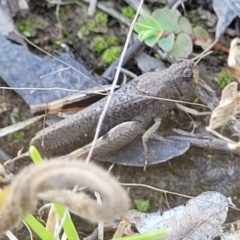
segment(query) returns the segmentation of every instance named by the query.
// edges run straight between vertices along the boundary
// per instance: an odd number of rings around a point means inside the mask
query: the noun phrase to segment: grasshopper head
[[[197,67],[193,61],[189,60],[183,60],[185,61],[178,62],[170,66],[171,70],[174,74],[174,78],[173,82],[174,86],[175,86],[173,91],[172,96],[174,96],[178,95],[179,100],[182,100],[187,101],[191,99],[193,95],[195,86],[198,82],[199,78],[199,72]]]
[[[177,63],[171,66],[174,68],[173,71],[174,72],[177,79],[181,79],[182,81],[189,82],[193,81],[196,85],[198,83],[199,77],[199,72],[198,68],[193,61],[189,60],[184,60],[182,61]]]

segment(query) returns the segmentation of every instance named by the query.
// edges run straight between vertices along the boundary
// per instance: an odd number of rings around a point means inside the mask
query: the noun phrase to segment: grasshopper
[[[164,116],[165,112],[174,106],[173,101],[167,101],[162,99],[180,100],[185,101],[191,100],[194,91],[194,87],[198,80],[198,70],[193,61],[189,60],[177,62],[161,72],[152,72],[146,73],[134,79],[116,91],[113,96],[101,128],[99,138],[97,142],[97,147],[92,154],[104,155],[106,153],[117,150],[131,142],[134,139],[153,123],[152,127],[143,135],[143,149],[146,154],[146,160],[145,167],[147,164],[147,141],[152,133],[160,126],[160,119]],[[86,154],[86,149],[89,149],[89,145],[93,140],[98,120],[106,102],[106,97],[65,119],[38,132],[32,140],[30,144],[36,147],[42,155],[47,157],[54,156],[65,155],[75,150],[71,155],[75,157]],[[162,98],[160,100],[155,98]]]

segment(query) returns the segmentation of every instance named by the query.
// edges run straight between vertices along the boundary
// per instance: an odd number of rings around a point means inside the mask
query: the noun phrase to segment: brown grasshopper
[[[193,61],[189,60],[177,62],[161,72],[152,72],[146,73],[134,79],[114,93],[100,131],[100,137],[97,142],[97,147],[92,154],[97,155],[102,155],[117,150],[131,142],[134,139],[155,121],[151,128],[143,136],[143,149],[146,155],[147,160],[147,142],[151,133],[159,127],[161,117],[164,116],[165,112],[174,106],[172,101],[167,101],[162,99],[181,100],[186,101],[191,100],[194,90],[194,86],[198,81],[198,70]],[[46,157],[63,155],[67,154],[77,149],[82,148],[71,154],[73,157],[85,155],[88,148],[88,144],[92,142],[100,115],[106,102],[106,97],[99,101],[63,120],[38,132],[32,140],[30,144],[36,147],[42,155]],[[156,99],[161,98],[162,100]]]

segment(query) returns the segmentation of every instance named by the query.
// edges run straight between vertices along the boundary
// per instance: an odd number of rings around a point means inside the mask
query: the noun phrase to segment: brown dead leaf
[[[221,99],[219,105],[213,111],[211,115],[210,121],[209,128],[214,129],[215,129],[222,126],[228,122],[232,116],[234,116],[240,112],[240,104],[239,106],[240,100],[240,94],[237,88],[238,86],[237,82],[233,82],[229,84],[223,89]]]

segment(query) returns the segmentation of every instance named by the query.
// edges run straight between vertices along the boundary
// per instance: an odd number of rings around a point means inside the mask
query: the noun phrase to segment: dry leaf
[[[239,104],[240,100],[240,94],[237,88],[238,86],[237,82],[233,82],[229,84],[223,89],[221,99],[219,104],[213,111],[211,115],[210,121],[209,128],[214,129],[220,127],[225,124],[229,121],[231,117],[239,113],[240,112],[240,108]]]
[[[140,233],[144,233],[159,229],[172,229],[171,233],[163,240],[171,240],[180,239],[185,240],[189,239],[200,240],[209,240],[221,235],[223,231],[221,226],[225,221],[227,216],[228,206],[228,201],[226,197],[220,193],[216,192],[209,192],[202,193],[202,194],[188,201],[186,205],[177,207],[166,211],[162,214],[160,212],[150,213],[141,213],[134,210],[129,211],[125,216],[137,229]]]
[[[240,82],[240,38],[235,38],[231,41],[230,50],[229,48],[228,63],[228,68],[230,71],[239,82]]]
[[[240,230],[238,225],[238,227],[236,230],[235,228],[232,224],[230,231],[229,232],[225,232],[224,235],[223,233],[220,239],[223,240],[239,240],[240,238]],[[239,225],[239,223],[237,224]]]

